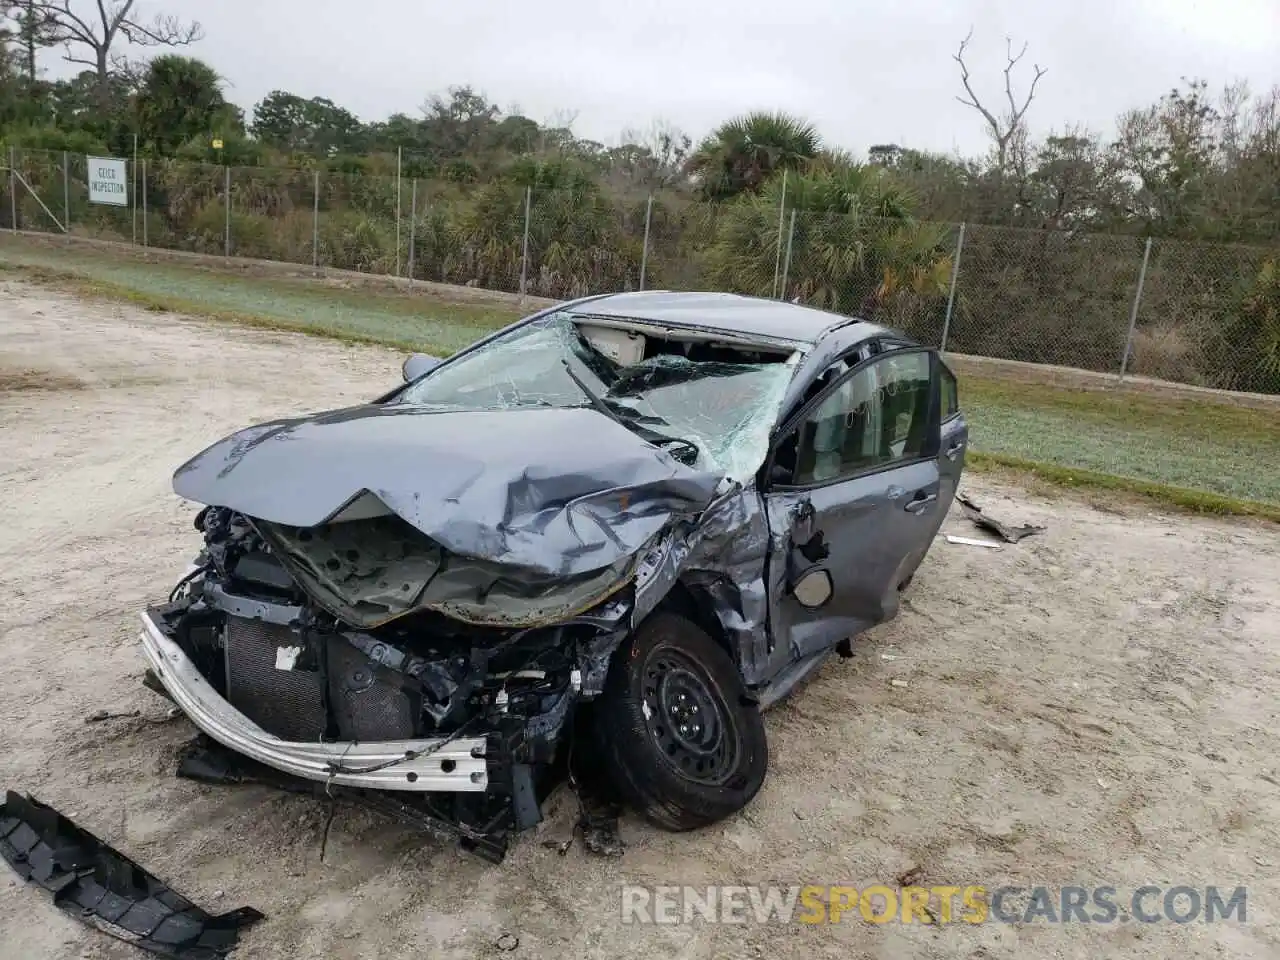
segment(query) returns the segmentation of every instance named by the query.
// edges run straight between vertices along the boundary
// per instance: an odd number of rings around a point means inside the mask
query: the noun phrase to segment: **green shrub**
[[[4,143],[6,155],[8,146],[12,145],[21,150],[60,152],[82,155],[107,155],[109,151],[106,142],[89,131],[81,129],[68,129],[50,125],[42,126],[9,127],[5,132]]]
[[[1215,366],[1227,372],[1219,385],[1231,389],[1257,392],[1280,393],[1280,259],[1266,259],[1253,276],[1247,277],[1241,285],[1231,320],[1226,325],[1221,336],[1211,343],[1210,354]]]
[[[331,212],[320,215],[320,259],[322,264],[330,267],[374,273],[390,273],[394,270],[395,254],[394,233],[386,230],[383,224],[363,214],[344,212]]]

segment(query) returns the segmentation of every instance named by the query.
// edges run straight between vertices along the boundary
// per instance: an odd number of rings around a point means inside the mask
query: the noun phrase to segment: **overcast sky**
[[[977,151],[984,143],[980,116],[954,100],[961,87],[952,53],[972,25],[974,34],[967,59],[980,98],[1002,104],[1005,37],[1029,44],[1017,81],[1029,83],[1034,62],[1048,69],[1028,117],[1034,133],[1075,122],[1108,133],[1121,110],[1150,103],[1184,76],[1207,78],[1214,87],[1238,77],[1260,91],[1280,82],[1280,0],[774,0],[450,0],[139,0],[139,9],[191,16],[203,22],[207,37],[188,51],[214,65],[227,80],[227,96],[247,110],[272,88],[332,99],[368,121],[399,111],[413,114],[430,93],[468,82],[507,110],[517,109],[540,122],[571,115],[576,133],[614,145],[622,131],[665,119],[697,138],[727,116],[757,108],[786,110],[810,118],[831,142],[863,153],[872,144],[888,142],[939,150]],[[51,50],[44,63],[55,76],[66,69]]]

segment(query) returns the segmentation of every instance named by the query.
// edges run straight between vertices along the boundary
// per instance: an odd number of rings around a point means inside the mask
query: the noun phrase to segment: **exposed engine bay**
[[[192,571],[176,586],[168,603],[148,611],[221,698],[268,734],[285,742],[356,743],[482,739],[485,765],[448,804],[435,803],[435,815],[491,835],[506,826],[524,828],[538,821],[539,777],[565,760],[562,738],[577,700],[599,694],[609,655],[627,630],[629,605],[621,600],[597,602],[589,613],[551,625],[514,628],[470,624],[419,605],[432,572],[449,569],[448,555],[411,529],[380,539],[381,526],[404,522],[392,517],[289,532],[222,507],[205,507],[195,519],[205,544]],[[413,791],[414,773],[406,774],[403,797],[434,806],[427,793]],[[341,591],[344,579],[371,578],[368,593]],[[294,580],[290,571],[305,571],[317,599],[312,599]],[[577,602],[593,590],[573,583],[565,591]],[[328,607],[353,611],[357,625],[338,619]],[[334,776],[365,768],[333,763]],[[368,557],[359,552],[375,542],[383,546]],[[442,772],[452,773],[453,760],[440,761]],[[497,576],[493,589],[505,589]]]
[[[184,616],[191,653],[206,676],[220,681],[228,700],[270,732],[285,739],[398,740],[454,733],[487,717],[552,715],[571,689],[581,689],[581,671],[571,651],[574,625],[515,630],[476,626],[424,609],[389,624],[363,623],[355,630],[312,601],[295,584],[270,543],[250,520],[225,508],[205,508],[196,519],[206,537],[202,576],[196,580],[202,590]],[[396,547],[409,554],[408,536],[402,541],[388,540],[383,554],[369,559],[363,569],[370,576],[393,577],[397,568],[417,562],[437,569],[446,562],[441,558],[387,557]],[[366,524],[335,525],[328,563],[317,563],[319,571],[335,571],[342,527],[368,528]],[[381,580],[389,607],[400,613],[401,582]],[[275,609],[288,623],[246,617],[253,604]],[[330,532],[322,527],[301,543],[325,543]],[[361,561],[356,549],[348,549],[341,562],[353,567]],[[581,625],[577,630],[593,636],[599,630]],[[341,593],[326,591],[320,596],[339,597]],[[424,592],[415,579],[416,597]]]

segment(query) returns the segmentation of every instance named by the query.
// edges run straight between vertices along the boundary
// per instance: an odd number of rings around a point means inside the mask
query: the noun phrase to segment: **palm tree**
[[[176,55],[164,55],[155,58],[148,65],[136,98],[136,109],[141,139],[164,155],[170,155],[182,144],[196,137],[206,140],[215,133],[244,132],[236,114],[236,108],[225,100],[221,87],[222,79],[212,67],[197,59]]]
[[[706,138],[687,162],[687,171],[698,178],[700,192],[708,200],[726,200],[746,192],[757,193],[774,173],[783,169],[798,170],[819,153],[820,136],[810,123],[784,113],[753,112],[727,121]]]
[[[527,289],[537,295],[571,298],[591,292],[624,288],[642,256],[637,244],[623,241],[620,218],[587,168],[576,161],[558,157],[544,158],[524,157],[513,162],[501,178],[476,189],[457,221],[457,243],[447,262],[453,278],[479,279],[484,286],[509,290],[520,278],[524,245],[526,189],[529,191]]]
[[[896,299],[906,297],[925,303],[946,295],[951,270],[947,226],[919,223],[913,218],[914,198],[885,169],[833,159],[793,178],[786,188],[787,222],[790,208],[796,211],[794,234],[779,236],[779,212],[783,199],[781,177],[770,181],[757,197],[744,197],[725,211],[715,243],[708,254],[709,277],[723,288],[761,296],[779,295],[841,312],[871,316],[891,307]]]

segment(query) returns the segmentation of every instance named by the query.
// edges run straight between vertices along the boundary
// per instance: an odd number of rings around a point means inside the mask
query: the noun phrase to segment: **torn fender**
[[[363,405],[300,418],[277,420],[242,430],[209,447],[176,470],[172,485],[177,495],[200,503],[228,507],[253,518],[295,528],[393,513],[452,553],[554,577],[574,576],[604,569],[636,553],[675,517],[696,515],[712,501],[723,475],[688,468],[608,417],[590,409],[529,407],[484,411],[442,411],[437,408],[395,403]]]

